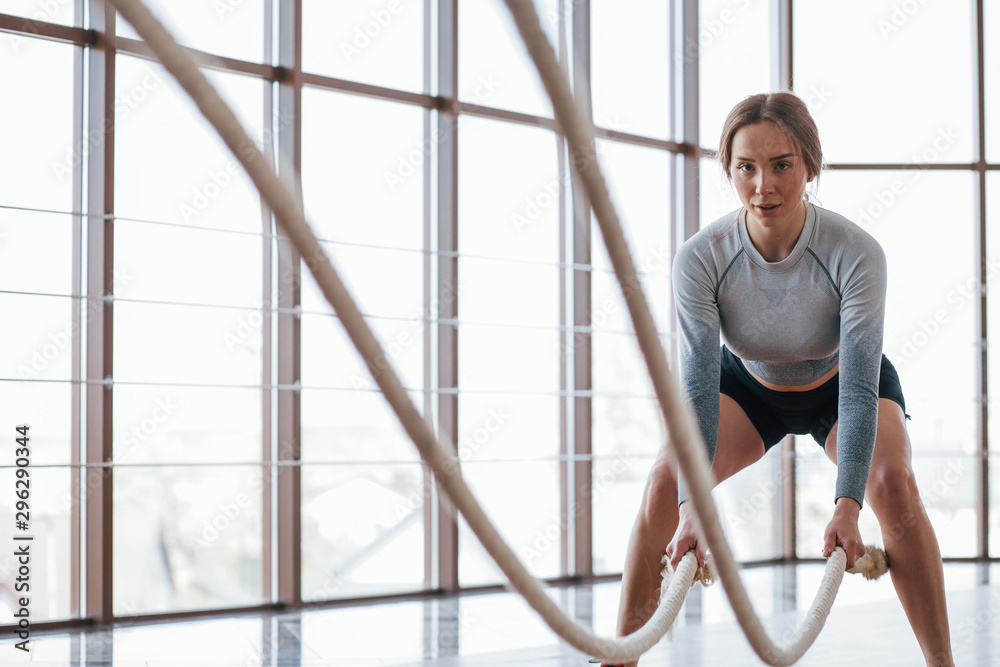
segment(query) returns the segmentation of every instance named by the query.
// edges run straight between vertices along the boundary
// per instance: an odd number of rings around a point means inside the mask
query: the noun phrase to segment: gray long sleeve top
[[[886,280],[885,254],[875,238],[839,214],[808,204],[804,227],[790,255],[779,262],[766,262],[747,235],[745,209],[724,216],[683,243],[673,262],[673,286],[679,323],[679,345],[682,386],[695,411],[710,463],[714,458],[718,431],[720,372],[719,336],[754,375],[770,383],[786,386],[801,386],[819,379],[839,363],[839,378],[836,498],[848,496],[862,504],[876,436],[879,373],[882,353]],[[687,489],[681,479],[679,501],[687,500]]]

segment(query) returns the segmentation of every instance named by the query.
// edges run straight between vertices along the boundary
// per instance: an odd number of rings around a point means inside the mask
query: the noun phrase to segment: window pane
[[[76,3],[63,1],[57,2],[43,2],[39,0],[0,0],[0,13],[25,17],[30,19],[70,26],[74,25],[74,7]]]
[[[483,391],[499,391],[521,393],[556,393],[559,389],[559,337],[557,329],[552,331],[466,324],[461,326],[458,358],[459,386],[462,390]]]
[[[671,60],[669,55],[671,26],[669,3],[656,0],[635,0],[623,1],[597,0],[591,2],[591,62],[594,125],[628,133],[664,138],[671,137],[671,118],[669,109]],[[634,73],[638,76],[622,76],[623,72]]]
[[[417,92],[423,91],[423,51],[424,47],[423,20],[423,2],[411,0],[366,0],[349,2],[330,2],[326,0],[304,0],[302,7],[303,68],[307,71],[328,76]]]
[[[387,250],[364,247],[324,244],[324,249],[331,258],[338,274],[365,315],[406,320],[406,328],[416,328],[421,323],[423,295],[423,257],[421,253],[406,251]],[[311,312],[333,313],[333,309],[319,289],[307,266],[303,263],[301,270],[303,275],[302,308]]]
[[[72,246],[73,216],[38,212],[0,209],[0,283],[5,291],[23,291],[70,295],[72,291]]]
[[[584,479],[584,492],[588,492],[592,503],[593,523],[593,536],[592,545],[594,574],[616,573],[623,571],[628,543],[639,508],[647,476],[653,461],[653,457],[637,455],[636,449],[627,445],[612,452],[606,457],[595,458],[589,483]],[[595,413],[598,408],[598,402],[595,398]]]
[[[372,388],[340,391],[306,389],[301,392],[302,460],[312,462],[343,461],[411,461],[420,457],[416,449],[383,396],[372,383]],[[418,398],[418,408],[422,405]]]
[[[670,249],[669,238],[670,210],[671,154],[666,151],[630,145],[619,142],[601,141],[597,145],[600,162],[608,181],[613,201],[620,216],[629,246],[655,319],[661,332],[665,332],[669,329],[668,310],[670,299]],[[592,226],[592,245],[591,260],[595,270],[612,271],[602,235],[595,221]],[[592,300],[592,308],[601,309],[604,303]],[[618,300],[624,310],[620,287],[616,288]]]
[[[72,205],[73,166],[79,164],[80,154],[73,144],[74,46],[12,34],[6,34],[0,40],[0,88],[9,102],[0,106],[0,127],[9,128],[4,132],[3,145],[5,154],[17,158],[0,160],[0,206],[30,207],[51,210],[71,211]],[[45,13],[37,3],[30,3],[38,9],[31,14]],[[10,212],[0,209],[0,219],[6,219]],[[14,99],[31,103],[11,103]],[[68,23],[72,22],[72,3]]]
[[[460,2],[458,14],[459,97],[461,101],[486,106],[511,110],[541,116],[552,117],[551,105],[532,62],[525,49],[508,11],[501,3],[487,2]],[[559,19],[558,0],[536,0],[535,4],[551,44],[555,44]]]
[[[498,459],[515,460],[558,456],[560,449],[560,425],[559,396],[547,396],[508,394],[464,393],[459,400],[459,415],[457,452],[461,459],[471,461],[490,461]]]
[[[72,320],[72,304],[69,298],[0,293],[0,307],[17,326],[6,326],[0,333],[0,344],[7,353],[0,357],[0,378],[27,380],[68,380],[72,378],[71,374],[73,335],[77,329]]]
[[[835,4],[798,1],[794,3],[795,57],[795,86],[808,102],[818,125],[826,162],[909,162],[922,163],[968,161],[972,160],[972,62],[972,3],[896,3],[888,1],[850,0]],[[844,48],[845,38],[850,40],[850,48]]]
[[[593,334],[592,345],[593,386],[595,391],[600,393],[623,394],[641,397],[654,395],[653,389],[645,362],[638,345],[637,338],[633,335],[601,332]]]
[[[460,231],[458,239],[460,253],[555,264],[559,259],[559,211],[560,183],[557,160],[558,150],[554,134],[547,130],[491,120],[462,116],[460,120],[458,198]],[[492,7],[492,3],[475,3],[476,7]]]
[[[779,444],[759,461],[734,475],[717,486],[714,494],[719,513],[735,558],[739,561],[761,560],[779,557],[781,553],[780,538],[781,453]],[[813,550],[804,552],[812,555]]]
[[[220,0],[209,2],[202,0],[145,0],[146,5],[182,45],[218,55],[243,60],[262,62],[264,58],[264,16],[265,0]],[[117,34],[138,39],[138,35],[127,22],[118,14]]]
[[[234,349],[228,337],[238,332],[233,310],[198,307],[121,302],[114,305],[115,346],[114,355],[115,380],[129,382],[170,382],[174,383],[260,385],[262,363],[260,354],[259,331],[254,335],[259,339]]]
[[[374,465],[303,466],[302,474],[302,599],[307,601],[364,596],[422,588],[424,569],[423,556],[424,550],[423,505],[428,491],[422,469],[418,464],[396,465]]]
[[[258,389],[185,387],[157,387],[124,385],[116,387],[114,393],[114,460],[116,464],[215,463],[251,462],[262,458],[262,392]]]
[[[594,456],[613,457],[619,455],[652,455],[659,451],[666,440],[666,429],[659,404],[654,398],[642,398],[595,395],[592,400],[593,421],[592,430]]]
[[[27,533],[15,530],[16,509],[14,462],[14,425],[26,422],[7,422],[4,435],[10,444],[9,454],[0,473],[7,491],[0,500],[0,537],[8,547],[0,557],[0,584],[7,594],[0,596],[0,611],[7,624],[18,609],[14,604],[14,594],[21,565],[14,553],[16,545],[27,545],[32,556],[30,566],[30,622],[63,620],[71,617],[70,603],[71,589],[71,468],[44,468],[32,467],[42,462],[42,458],[35,453],[35,447],[42,447],[52,436],[46,432],[47,421],[39,420],[29,424],[29,446],[32,450],[29,482],[30,506],[29,528]],[[33,536],[32,542],[14,542],[15,537],[26,535]],[[35,443],[36,433],[41,442]]]
[[[462,472],[468,484],[497,529],[533,575],[539,577],[554,577],[559,575],[561,546],[561,536],[567,521],[560,514],[560,492],[559,465],[555,463],[498,462],[482,463],[470,462],[463,465]],[[498,583],[507,580],[462,517],[460,521],[459,546],[459,582],[463,587]]]
[[[1000,303],[997,286],[1000,281],[1000,248],[994,232],[1000,225],[1000,175],[996,172],[987,172],[987,232],[986,236],[987,248],[987,327],[988,335],[995,340],[1000,334]],[[997,408],[1000,403],[1000,383],[1000,363],[991,347],[988,357],[989,417],[989,446],[993,455],[1000,451],[1000,412]],[[1000,530],[993,528],[991,532],[991,544],[1000,544]],[[995,462],[991,467],[991,476],[995,478],[997,468]],[[997,492],[997,486],[991,481],[991,493]],[[995,510],[991,510],[995,521],[999,513]],[[990,508],[997,507],[996,503],[991,502]],[[997,553],[996,549],[991,546],[992,553]],[[994,455],[993,462],[998,461]]]
[[[430,158],[428,145],[423,135],[423,110],[408,105],[374,100],[358,96],[305,88],[302,95],[303,109],[302,184],[305,207],[317,235],[326,240],[396,248],[423,249],[423,163]],[[347,7],[348,3],[324,3],[332,6]]]
[[[18,381],[14,382],[0,382],[0,403],[3,407],[3,414],[10,420],[30,426],[31,465],[66,465],[71,463],[71,435],[72,389],[70,383]],[[13,464],[12,459],[3,465]]]
[[[181,610],[245,606],[262,603],[262,476],[259,467],[138,467],[117,466],[114,473],[114,605],[116,614],[165,612]]]
[[[377,388],[366,364],[351,342],[339,320],[333,316],[303,314],[302,319],[302,384],[307,387],[342,388],[373,390]],[[386,358],[399,374],[405,387],[418,388],[423,386],[423,332],[417,321],[387,320],[368,318],[368,323],[382,344]]]
[[[115,275],[118,281],[115,291],[116,298],[212,305],[227,305],[257,308],[261,306],[263,241],[262,236],[157,225],[120,220],[115,226]],[[260,330],[260,311],[234,311],[232,315],[234,336],[240,319],[257,322],[254,328]]]
[[[713,158],[705,158],[700,161],[699,199],[700,215],[700,227],[705,227],[725,215],[741,208],[742,205],[731,183],[725,175],[719,162]]]
[[[262,227],[259,195],[237,160],[228,150],[194,105],[159,65],[142,59],[119,55],[116,61],[117,94],[115,108],[115,206],[118,217],[260,233]],[[246,76],[210,71],[205,74],[231,105],[252,137],[262,137],[263,82]]]
[[[974,235],[978,226],[972,208],[973,179],[969,173],[916,170],[865,172],[832,171],[822,176],[820,199],[825,206],[848,217],[872,234],[885,250],[888,267],[888,286],[883,350],[899,372],[908,411],[912,418],[908,428],[915,452],[973,452],[974,435],[974,299]],[[932,272],[919,258],[947,259],[936,263]],[[946,234],[940,233],[941,220],[949,220]]]
[[[837,468],[811,436],[796,436],[796,475],[795,480],[796,492],[796,556],[807,558],[819,557],[822,551],[824,530],[833,516]],[[859,529],[864,543],[882,544],[880,526],[867,502],[859,515]]]
[[[458,275],[460,276],[459,307],[460,318],[464,322],[555,328],[559,326],[559,270],[555,267],[461,257],[459,261]]]
[[[700,139],[702,147],[717,149],[724,121],[732,107],[747,96],[773,90],[770,78],[770,40],[778,38],[769,29],[769,2],[741,0],[702,0],[699,4],[699,33],[697,41],[699,64]],[[692,52],[696,45],[689,43],[683,49],[687,58]]]

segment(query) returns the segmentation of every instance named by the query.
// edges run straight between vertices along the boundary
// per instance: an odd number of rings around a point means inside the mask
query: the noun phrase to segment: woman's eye
[[[780,170],[786,170],[791,168],[791,164],[786,162],[781,162],[777,163],[776,168]]]
[[[752,171],[753,169],[753,165],[747,164],[742,164],[738,166],[738,170],[743,171]]]

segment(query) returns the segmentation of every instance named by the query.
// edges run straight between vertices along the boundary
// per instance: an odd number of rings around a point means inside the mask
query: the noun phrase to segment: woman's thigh
[[[765,452],[764,444],[760,436],[740,405],[732,397],[720,393],[720,417],[716,452],[712,468],[713,483],[718,484],[761,458]]]

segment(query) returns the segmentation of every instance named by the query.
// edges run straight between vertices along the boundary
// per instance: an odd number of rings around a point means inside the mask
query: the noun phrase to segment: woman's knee
[[[906,513],[916,511],[920,504],[920,499],[913,471],[908,462],[897,462],[897,463],[877,465],[870,472],[866,492],[869,502],[876,514],[886,513],[898,517]]]

